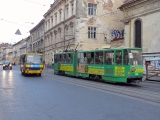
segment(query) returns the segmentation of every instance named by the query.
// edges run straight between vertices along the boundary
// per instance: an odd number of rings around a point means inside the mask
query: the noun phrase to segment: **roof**
[[[1,45],[0,43],[0,47],[8,47],[10,45],[7,43],[2,43]]]

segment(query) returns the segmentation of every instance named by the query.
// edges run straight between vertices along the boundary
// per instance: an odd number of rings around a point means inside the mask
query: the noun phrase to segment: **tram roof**
[[[123,47],[122,48],[120,47],[118,48],[110,48],[104,49],[90,50],[80,50],[76,52],[88,52],[101,51],[115,50],[122,50],[126,49],[131,50],[142,50],[142,48],[130,47],[127,48]],[[64,52],[54,53],[57,54],[67,54],[75,52],[76,51],[71,51],[73,52]]]

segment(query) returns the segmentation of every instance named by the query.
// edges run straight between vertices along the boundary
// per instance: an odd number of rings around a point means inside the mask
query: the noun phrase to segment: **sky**
[[[29,36],[30,35],[29,31],[34,27],[43,19],[43,15],[49,10],[50,6],[50,4],[54,4],[54,0],[0,0],[0,43],[9,43],[13,44]],[[19,35],[15,34],[18,29],[20,30],[21,34],[22,35]]]

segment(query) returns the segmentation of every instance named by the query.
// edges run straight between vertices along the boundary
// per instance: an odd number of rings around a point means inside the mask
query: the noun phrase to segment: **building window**
[[[66,20],[68,17],[68,7],[66,7]]]
[[[46,31],[47,29],[47,21],[46,23]]]
[[[68,27],[66,27],[65,31],[65,35],[68,35]]]
[[[53,34],[55,35],[55,42],[57,38],[57,33]]]
[[[74,29],[73,25],[72,27],[71,25],[71,35],[73,35]]]
[[[74,4],[71,4],[72,9],[71,13],[73,16],[74,12]]]
[[[88,38],[91,39],[96,39],[96,27],[88,27]]]
[[[55,14],[55,24],[57,24],[57,14]]]
[[[92,15],[96,16],[96,11],[97,7],[96,4],[94,4],[88,3],[88,15]]]
[[[48,20],[48,29],[50,29],[50,20]]]
[[[59,15],[59,20],[61,23],[61,14],[62,14],[60,10]]]
[[[53,28],[53,15],[51,18],[51,25]]]
[[[135,47],[137,47],[141,48],[142,47],[142,43],[141,36],[142,38],[141,29],[141,21],[139,20],[138,19],[135,23]]]
[[[61,31],[59,31],[59,37],[61,40]]]

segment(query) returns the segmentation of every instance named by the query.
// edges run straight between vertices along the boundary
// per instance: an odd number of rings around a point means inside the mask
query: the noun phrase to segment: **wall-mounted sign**
[[[124,30],[112,30],[110,33],[113,39],[114,40],[122,38],[124,38]]]

